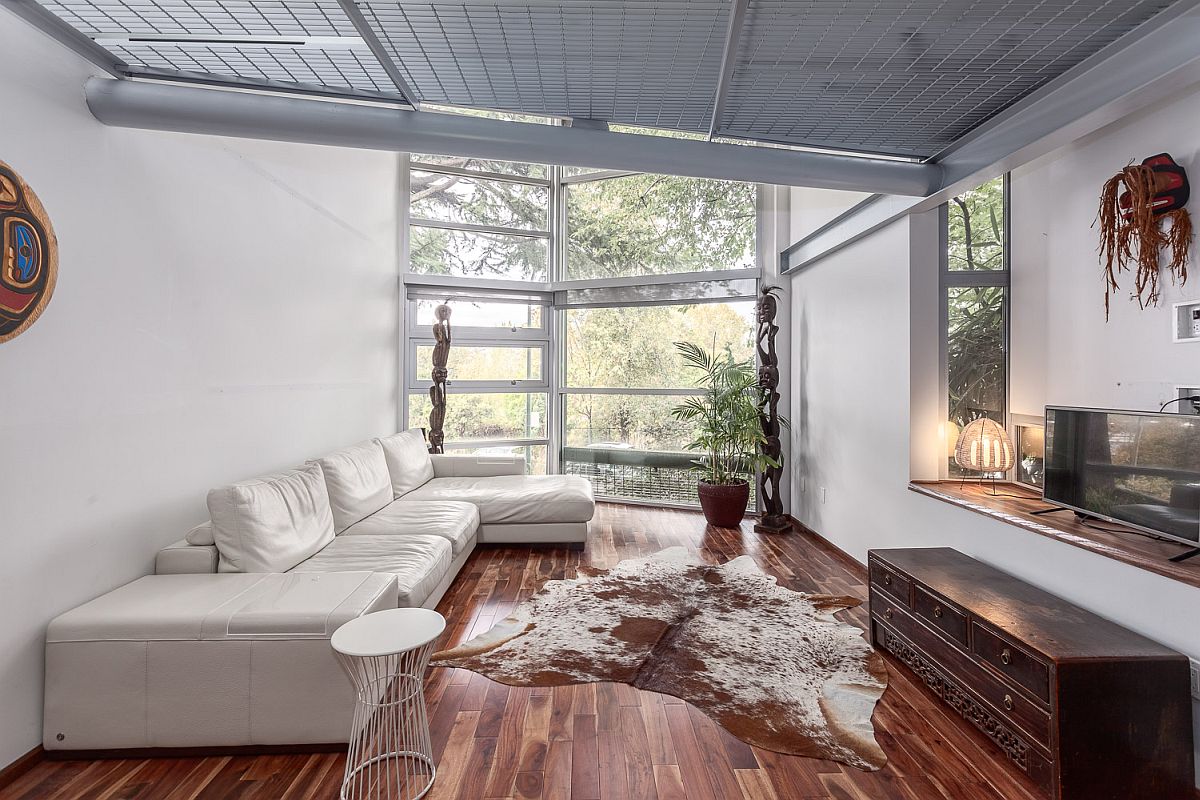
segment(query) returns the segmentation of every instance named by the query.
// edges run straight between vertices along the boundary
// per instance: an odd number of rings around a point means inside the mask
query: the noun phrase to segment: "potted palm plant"
[[[688,450],[700,452],[702,456],[693,463],[699,474],[698,491],[701,507],[709,524],[718,527],[737,527],[746,513],[750,492],[749,479],[761,468],[778,465],[775,460],[762,453],[759,446],[766,442],[758,412],[763,398],[752,360],[739,361],[729,354],[711,354],[701,347],[690,342],[676,342],[675,346],[687,367],[697,373],[696,385],[704,390],[671,410],[674,418],[695,424],[694,438],[686,445]]]

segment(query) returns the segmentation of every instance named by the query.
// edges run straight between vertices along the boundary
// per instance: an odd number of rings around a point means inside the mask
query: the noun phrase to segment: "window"
[[[428,156],[412,156],[408,173],[409,195],[409,270],[420,274],[536,281],[548,281],[550,257],[550,181],[543,176],[546,168],[475,159]]]
[[[728,352],[740,359],[752,358],[753,301],[581,308],[565,310],[565,384],[562,390],[562,471],[591,478],[598,496],[689,504],[698,503],[691,465],[697,454],[684,449],[692,434],[691,426],[675,419],[670,410],[693,392],[693,377],[685,369],[672,344],[677,341],[693,341],[711,351]]]
[[[672,343],[684,339],[752,359],[753,299],[756,293],[757,187],[753,184],[421,154],[410,156],[408,173],[405,380],[404,397],[409,428],[429,425],[434,309],[443,302],[450,306],[453,337],[448,366],[445,448],[448,453],[518,454],[530,471],[581,474],[593,479],[598,497],[696,505],[694,454],[684,449],[693,432],[669,412],[695,389]]]
[[[566,184],[566,258],[564,278],[570,280],[657,275],[753,268],[755,264],[756,190],[753,184],[646,174],[596,178],[595,174],[579,176]]]
[[[550,336],[547,317],[548,296],[510,295],[437,297],[433,288],[409,288],[406,372],[408,427],[427,427],[432,405],[427,391],[431,385],[434,309],[443,302],[451,308],[452,346],[448,362],[447,405],[444,425],[445,449],[448,453],[505,454],[523,457],[530,473],[545,473],[548,469]]]
[[[950,200],[942,209],[943,237],[941,281],[942,307],[944,399],[949,430],[953,436],[970,421],[984,415],[1005,425],[1007,410],[1009,267],[1007,196],[1007,176],[1002,176]],[[950,457],[946,474],[957,476],[963,474]]]

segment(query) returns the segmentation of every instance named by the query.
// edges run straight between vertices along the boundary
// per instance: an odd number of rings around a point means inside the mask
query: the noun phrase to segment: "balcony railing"
[[[697,455],[689,452],[640,450],[629,448],[567,447],[563,449],[563,471],[568,474],[580,475],[591,479],[595,496],[620,500],[650,501],[699,506],[696,486],[699,476],[692,467]],[[755,502],[755,481],[751,480],[751,508]]]

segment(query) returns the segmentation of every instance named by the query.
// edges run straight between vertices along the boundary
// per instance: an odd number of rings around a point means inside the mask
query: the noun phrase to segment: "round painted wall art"
[[[51,299],[57,278],[57,242],[46,211],[32,190],[10,166],[0,160],[0,344],[22,333],[37,320]]]

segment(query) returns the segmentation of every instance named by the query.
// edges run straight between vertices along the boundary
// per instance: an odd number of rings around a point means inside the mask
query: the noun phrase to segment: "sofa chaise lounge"
[[[523,461],[510,458],[428,455],[422,431],[408,431],[348,447],[290,470],[214,489],[208,494],[209,520],[157,554],[155,575],[144,577],[56,618],[47,629],[44,746],[47,751],[133,751],[336,743],[347,740],[354,696],[327,643],[337,626],[361,614],[396,606],[435,607],[478,542],[582,544],[595,507],[589,482],[576,476],[525,476]]]

